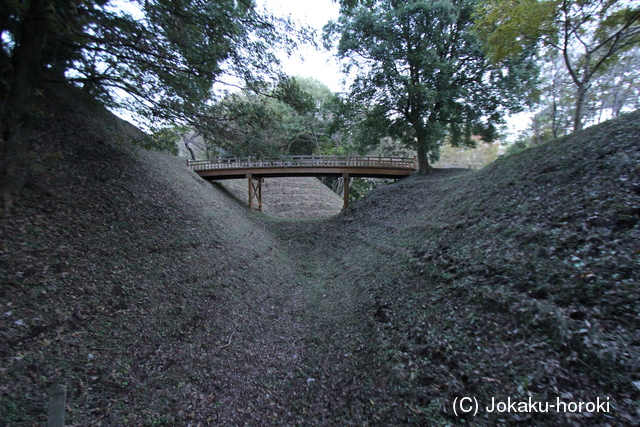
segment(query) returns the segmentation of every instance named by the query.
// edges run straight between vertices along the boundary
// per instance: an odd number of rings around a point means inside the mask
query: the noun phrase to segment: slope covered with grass
[[[45,422],[48,389],[59,382],[68,386],[67,425],[569,425],[637,425],[639,417],[640,312],[638,306],[638,263],[640,255],[640,113],[636,113],[498,161],[479,172],[450,169],[380,187],[336,216],[322,220],[276,218],[249,210],[220,187],[201,180],[178,158],[133,147],[131,141],[145,136],[105,111],[72,87],[49,88],[42,103],[33,178],[19,204],[0,218],[0,425],[30,425]],[[609,398],[609,413],[485,413],[463,418],[453,415],[452,401],[463,396],[475,397],[485,406],[495,399],[586,401]]]
[[[389,400],[380,411],[385,422],[435,426],[462,421],[451,412],[455,397],[471,396],[488,406],[492,398],[549,402],[589,402],[609,397],[612,403],[610,413],[588,414],[539,413],[481,414],[466,420],[484,425],[524,422],[529,425],[632,425],[638,422],[640,339],[639,277],[640,247],[640,113],[635,113],[574,135],[500,160],[475,174],[462,170],[437,170],[428,177],[412,177],[390,186],[380,188],[320,229],[303,226],[313,242],[332,240],[332,246],[312,245],[314,270],[329,278],[333,288],[349,288],[352,300],[341,297],[329,305],[358,318],[359,324],[376,331],[368,341],[380,343],[373,353],[364,342],[360,348],[370,360],[396,398]],[[324,294],[338,293],[325,288]]]
[[[23,199],[11,212],[3,212],[0,224],[0,425],[28,425],[45,422],[48,389],[59,382],[68,386],[67,425],[185,425],[189,422],[215,424],[220,419],[233,426],[271,413],[270,401],[284,407],[285,398],[275,391],[268,400],[271,383],[289,381],[287,374],[295,371],[297,353],[304,327],[291,317],[302,310],[289,262],[266,231],[257,227],[246,207],[188,170],[179,158],[131,147],[131,139],[145,137],[72,88],[50,87],[42,104],[38,133],[37,169]],[[271,292],[274,286],[286,287],[287,293]]]

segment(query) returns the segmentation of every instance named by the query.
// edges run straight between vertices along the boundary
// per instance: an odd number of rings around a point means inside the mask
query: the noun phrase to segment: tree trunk
[[[425,145],[421,143],[418,147],[417,153],[418,161],[418,174],[425,175],[429,173],[431,169],[428,159],[426,150]]]
[[[577,89],[577,93],[575,110],[574,114],[573,123],[574,132],[582,130],[583,126],[583,110],[586,97],[587,85],[584,83],[578,85]]]
[[[185,148],[188,150],[191,155],[192,160],[196,160],[196,158],[193,150],[190,146],[189,142],[187,142],[187,137],[185,136],[183,136]]]
[[[29,152],[29,143],[32,111],[36,93],[41,79],[41,69],[42,54],[46,41],[50,18],[51,5],[48,0],[35,0],[30,3],[30,8],[21,25],[19,43],[15,48],[11,58],[12,72],[10,79],[10,88],[2,95],[0,111],[0,145],[0,186],[5,208],[10,206],[15,196],[22,190],[27,174],[27,156]]]

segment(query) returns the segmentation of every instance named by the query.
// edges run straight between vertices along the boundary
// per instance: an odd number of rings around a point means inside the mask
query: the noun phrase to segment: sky
[[[340,70],[340,65],[331,52],[324,50],[321,46],[318,50],[314,46],[304,45],[292,57],[287,57],[284,53],[280,56],[282,69],[287,75],[306,77],[311,77],[326,85],[334,92],[344,92],[348,91],[348,85],[344,82],[345,76]],[[314,0],[310,1],[298,0],[257,0],[258,9],[264,8],[277,16],[290,16],[293,20],[316,30],[319,43],[323,27],[328,21],[337,19],[339,15],[339,4],[331,0]],[[515,136],[519,130],[523,130],[528,125],[530,113],[519,115],[508,120],[510,129],[509,133]],[[117,111],[120,116],[129,120],[129,113]]]
[[[309,45],[303,45],[295,54],[290,57],[283,53],[280,57],[283,71],[288,75],[306,77],[311,77],[326,85],[334,92],[346,91],[348,87],[343,83],[344,76],[340,71],[340,66],[331,53],[321,48],[317,49]],[[323,26],[330,20],[339,18],[339,4],[330,0],[315,0],[311,1],[295,0],[257,0],[258,10],[263,8],[280,17],[290,16],[293,20],[316,30],[319,43]],[[136,123],[144,128],[144,123],[127,110],[117,109],[113,112],[122,118]],[[116,9],[126,10],[135,16],[137,10],[131,7],[127,1],[114,0],[111,5]]]
[[[334,92],[344,91],[348,88],[341,83],[344,77],[337,62],[331,53],[323,49],[318,51],[312,46],[304,46],[297,54],[289,58],[285,56],[281,57],[283,71],[290,75],[298,75],[304,77],[312,77],[328,86]],[[258,5],[267,9],[277,16],[285,16],[290,15],[294,20],[315,29],[319,38],[322,32],[322,28],[328,21],[337,19],[339,15],[339,4],[330,0],[315,0],[311,1],[293,0],[257,0]],[[301,54],[305,60],[300,59]]]
[[[289,75],[307,77],[312,77],[328,86],[334,92],[348,91],[348,86],[344,82],[345,76],[341,73],[339,64],[332,53],[323,49],[319,51],[311,46],[301,48],[299,54],[289,58],[281,57],[283,71]],[[258,5],[267,9],[277,16],[290,15],[293,19],[316,29],[319,37],[322,32],[322,27],[330,20],[336,20],[339,15],[339,4],[331,0],[315,0],[311,1],[293,0],[257,0]],[[531,113],[521,113],[508,119],[508,133],[513,137],[526,128],[530,122]],[[300,60],[300,54],[304,59]]]

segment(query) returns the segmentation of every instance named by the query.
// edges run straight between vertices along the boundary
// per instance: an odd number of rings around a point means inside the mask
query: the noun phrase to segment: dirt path
[[[291,409],[302,415],[296,420],[305,425],[405,425],[419,422],[411,405],[405,404],[404,393],[398,386],[398,376],[389,362],[394,345],[384,342],[385,334],[380,332],[391,325],[389,303],[379,298],[379,290],[402,280],[408,255],[403,253],[404,249],[389,242],[398,222],[393,218],[382,218],[378,224],[367,224],[370,229],[354,223],[349,215],[341,215],[335,218],[322,220],[268,220],[263,224],[277,239],[282,250],[287,253],[300,280],[305,308],[304,320],[307,324],[308,335],[305,340],[303,367],[309,378],[304,394],[290,401]]]

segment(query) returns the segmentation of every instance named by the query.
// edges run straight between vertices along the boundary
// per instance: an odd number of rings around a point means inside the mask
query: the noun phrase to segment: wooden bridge
[[[288,156],[273,160],[259,160],[250,158],[223,158],[204,160],[187,160],[187,166],[206,180],[219,180],[248,178],[249,207],[252,211],[256,207],[262,212],[262,184],[264,178],[273,177],[300,176],[327,176],[342,177],[344,181],[344,203],[343,208],[347,208],[349,196],[349,178],[354,177],[400,178],[408,175],[417,169],[417,159],[413,158],[358,156]]]

